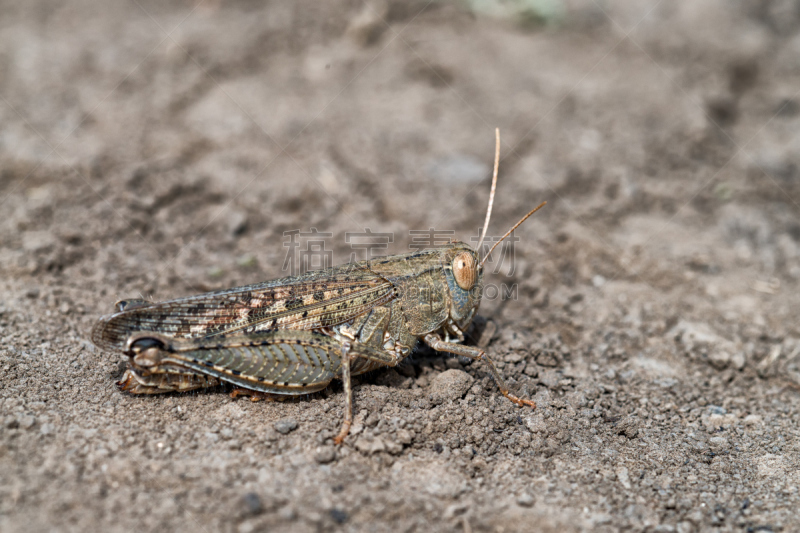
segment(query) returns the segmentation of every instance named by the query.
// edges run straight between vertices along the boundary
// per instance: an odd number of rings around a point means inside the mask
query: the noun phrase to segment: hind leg
[[[129,362],[129,366],[117,384],[120,390],[134,394],[157,394],[171,392],[183,392],[202,388],[213,387],[221,384],[219,379],[164,360],[165,353],[160,342],[147,337],[139,338],[133,337],[129,342],[128,354],[131,358]]]
[[[281,395],[237,387],[232,391],[230,392],[229,396],[234,399],[240,396],[247,396],[253,402],[257,402],[262,400],[271,401],[284,401],[292,398],[291,396]]]
[[[216,378],[188,372],[150,373],[133,367],[127,369],[120,380],[116,384],[121,391],[128,392],[132,394],[158,394],[170,392],[183,392],[203,388],[218,386],[221,382]]]

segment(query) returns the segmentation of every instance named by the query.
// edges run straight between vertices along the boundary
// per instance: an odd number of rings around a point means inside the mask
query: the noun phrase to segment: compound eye
[[[464,290],[471,290],[477,281],[477,272],[476,263],[473,255],[468,252],[460,252],[455,258],[453,262],[453,271],[455,279],[459,287]]]

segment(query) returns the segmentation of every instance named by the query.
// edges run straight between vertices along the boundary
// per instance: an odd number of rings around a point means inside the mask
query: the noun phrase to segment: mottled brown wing
[[[346,322],[366,312],[375,306],[385,304],[395,297],[393,285],[384,278],[357,264],[348,264],[301,275],[168,301],[143,305],[140,301],[130,309],[102,317],[92,330],[92,342],[102,349],[123,350],[130,335],[138,331],[147,331],[172,337],[197,339],[232,333],[247,334],[276,329],[312,330]]]

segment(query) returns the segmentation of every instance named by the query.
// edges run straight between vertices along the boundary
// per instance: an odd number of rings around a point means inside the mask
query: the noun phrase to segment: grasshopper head
[[[449,317],[460,331],[465,331],[471,322],[480,304],[483,286],[483,270],[480,260],[479,254],[464,243],[457,242],[445,250],[442,259],[450,297]]]
[[[496,129],[496,144],[494,168],[488,206],[485,220],[481,235],[477,246],[474,250],[467,245],[460,242],[452,243],[451,247],[445,249],[442,261],[446,276],[451,300],[449,314],[453,332],[459,335],[468,327],[476,313],[482,297],[483,281],[483,265],[496,247],[530,216],[547,203],[543,201],[539,206],[529,212],[492,246],[488,252],[482,257],[480,255],[490,220],[497,182],[500,154],[500,144],[499,129]]]

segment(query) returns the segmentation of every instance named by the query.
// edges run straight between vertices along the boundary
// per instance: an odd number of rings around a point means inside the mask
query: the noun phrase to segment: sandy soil
[[[800,271],[800,10],[792,0],[570,1],[544,24],[471,12],[462,5],[419,2],[207,2],[134,0],[129,2],[0,2],[0,531],[16,531],[617,531],[800,531],[800,327],[797,320]],[[420,350],[401,368],[364,375],[356,386],[357,424],[342,448],[330,443],[342,418],[342,385],[300,401],[266,404],[231,398],[222,390],[141,398],[121,393],[113,386],[124,357],[95,349],[87,339],[92,324],[123,296],[164,299],[279,277],[286,253],[284,231],[327,231],[335,262],[351,255],[344,233],[368,229],[395,234],[387,253],[407,252],[413,229],[453,230],[462,240],[476,234],[483,220],[496,126],[503,132],[503,159],[492,233],[499,235],[525,211],[545,199],[549,205],[518,231],[513,275],[494,275],[489,282],[517,286],[517,299],[485,300],[473,337],[486,346],[515,390],[538,401],[537,410],[517,408],[501,397],[482,366]]]

